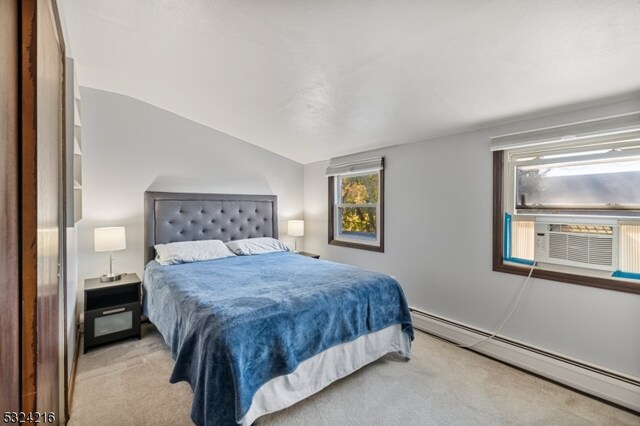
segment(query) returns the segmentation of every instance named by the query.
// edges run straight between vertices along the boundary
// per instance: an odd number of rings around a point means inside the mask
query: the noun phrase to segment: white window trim
[[[640,111],[637,111],[610,117],[589,120],[568,124],[554,126],[492,137],[490,151],[502,151],[520,149],[530,150],[534,147],[555,146],[569,147],[577,145],[584,146],[591,144],[598,144],[636,138],[640,135]]]
[[[344,175],[334,175],[334,197],[333,204],[334,211],[333,213],[334,239],[340,241],[351,243],[367,245],[378,247],[380,246],[380,241],[381,231],[380,226],[381,222],[380,211],[380,201],[381,187],[380,170],[374,170],[365,172],[344,174]],[[341,227],[339,209],[347,207],[376,207],[376,239],[352,237],[347,237],[341,234],[342,230]],[[353,204],[340,203],[341,199],[341,195],[342,177],[352,177],[372,175],[373,174],[378,174],[378,193],[379,195],[377,203]]]

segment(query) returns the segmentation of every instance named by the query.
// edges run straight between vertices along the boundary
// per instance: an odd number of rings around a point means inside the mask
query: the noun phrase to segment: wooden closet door
[[[0,272],[0,338],[0,415],[6,411],[20,411],[20,338],[19,261],[20,251],[19,247],[18,204],[19,194],[18,190],[19,112],[19,56],[20,36],[18,23],[20,12],[18,0],[1,0],[0,5],[0,51],[2,55],[0,62]]]
[[[60,412],[61,384],[60,358],[63,351],[60,345],[60,283],[59,279],[61,224],[60,212],[63,135],[63,68],[64,52],[63,43],[59,38],[56,15],[50,0],[22,0],[22,7],[22,202],[22,298],[23,302],[22,329],[22,411],[55,412],[57,421],[65,414]]]

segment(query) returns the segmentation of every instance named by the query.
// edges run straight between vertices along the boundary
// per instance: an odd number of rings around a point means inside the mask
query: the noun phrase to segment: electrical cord
[[[458,344],[456,345],[462,348],[472,348],[486,341],[492,340],[503,328],[509,320],[513,315],[520,303],[522,296],[528,285],[533,272],[537,264],[536,260],[532,265],[528,275],[525,280],[511,309],[501,322],[497,329],[489,336],[474,343],[469,345]]]

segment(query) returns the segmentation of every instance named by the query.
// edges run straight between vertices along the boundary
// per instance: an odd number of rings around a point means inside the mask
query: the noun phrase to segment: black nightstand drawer
[[[123,305],[129,303],[137,302],[140,298],[139,292],[140,288],[138,284],[129,284],[127,285],[121,285],[113,287],[104,288],[97,290],[87,291],[86,301],[87,303],[85,309],[88,311],[98,310],[111,307]]]
[[[103,283],[97,278],[85,280],[84,350],[85,354],[87,349],[99,345],[131,337],[141,337],[140,317],[141,313],[141,282],[136,274],[128,274],[121,280]]]
[[[120,306],[113,306],[103,309],[93,310],[85,312],[85,328],[84,332],[85,346],[85,350],[90,347],[125,338],[139,336],[140,330],[140,304],[136,302]]]

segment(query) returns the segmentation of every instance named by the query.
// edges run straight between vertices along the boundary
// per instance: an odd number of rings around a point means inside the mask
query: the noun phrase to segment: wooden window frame
[[[365,250],[384,253],[384,162],[383,169],[379,170],[379,243],[378,245],[365,244],[348,241],[339,240],[335,239],[335,228],[334,224],[335,214],[335,176],[328,177],[328,204],[329,208],[328,215],[328,244],[338,246]]]
[[[503,185],[504,181],[504,151],[494,151],[493,156],[493,271],[508,273],[525,276],[529,274],[531,266],[518,266],[504,263],[503,243],[504,221]],[[636,283],[619,280],[540,269],[535,268],[531,277],[580,285],[636,294],[640,294],[640,283]]]

